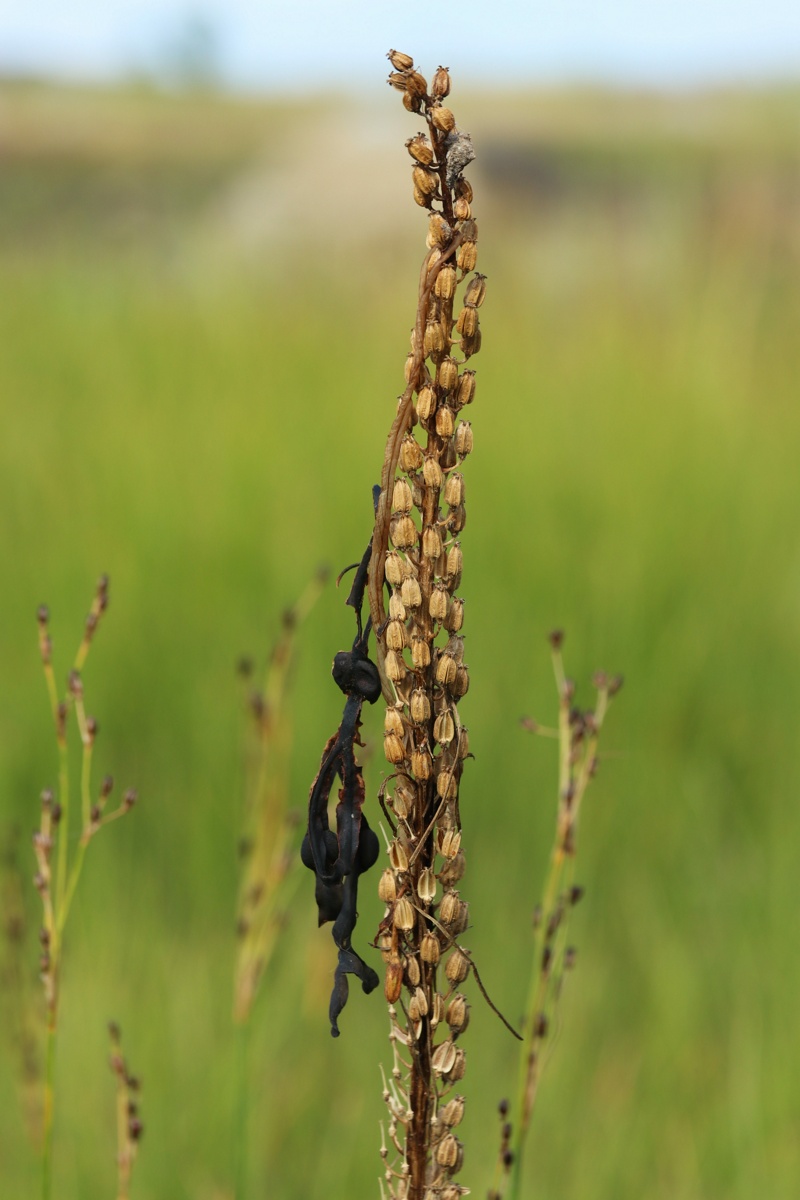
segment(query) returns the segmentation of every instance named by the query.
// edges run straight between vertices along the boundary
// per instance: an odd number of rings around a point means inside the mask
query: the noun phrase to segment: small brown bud
[[[443,299],[449,299],[455,294],[457,279],[457,275],[455,267],[448,263],[442,267],[437,276],[434,286],[435,295]]]
[[[393,545],[400,550],[410,550],[416,546],[418,538],[418,532],[411,517],[407,515],[394,518],[390,524],[390,535]]]
[[[449,604],[449,596],[446,589],[442,583],[437,583],[431,593],[429,604],[429,613],[434,620],[442,622],[447,616]]]
[[[474,337],[477,332],[479,324],[477,309],[470,307],[463,307],[456,322],[456,330],[465,338],[470,337]]]
[[[415,749],[412,753],[411,758],[411,765],[413,773],[417,779],[423,781],[431,778],[433,771],[433,765],[432,758],[428,749],[423,747]]]
[[[435,898],[437,885],[435,876],[433,872],[430,868],[425,868],[420,874],[418,882],[417,893],[419,898],[422,902],[427,904],[432,902]]]
[[[424,196],[431,197],[436,193],[438,186],[438,177],[434,171],[422,165],[418,165],[412,168],[412,175],[415,188],[421,192]]]
[[[451,507],[456,507],[464,503],[464,480],[463,475],[459,472],[455,471],[449,474],[444,490],[444,501]]]
[[[452,409],[444,404],[437,409],[435,423],[436,431],[439,436],[446,440],[452,437],[454,429],[454,418]]]
[[[408,638],[407,631],[403,622],[399,620],[390,620],[387,626],[385,636],[386,646],[391,650],[400,651],[405,648],[408,643]]]
[[[424,962],[434,965],[438,964],[440,956],[440,946],[437,937],[429,931],[424,934],[420,946],[420,956]]]
[[[476,387],[475,371],[471,370],[465,370],[462,374],[457,388],[455,397],[457,402],[460,407],[470,404],[474,398]]]
[[[440,386],[444,392],[449,392],[457,385],[458,379],[458,367],[454,359],[448,356],[444,358],[440,364],[438,374],[438,381]]]
[[[460,244],[456,251],[456,261],[458,266],[463,272],[468,273],[474,270],[477,262],[477,248],[475,242],[465,241]]]
[[[463,625],[464,609],[464,602],[462,598],[454,597],[451,603],[444,621],[445,628],[450,632],[456,632],[460,631]]]
[[[390,596],[389,605],[389,615],[392,620],[400,621],[401,623],[405,621],[407,615],[405,606],[403,602],[400,590],[395,589]]]
[[[408,576],[403,581],[401,587],[401,597],[404,604],[407,608],[417,608],[421,603],[421,590],[418,580],[413,576]]]
[[[429,666],[431,661],[431,657],[430,648],[426,640],[419,635],[412,634],[411,645],[411,656],[414,667],[418,670],[423,670]]]
[[[431,1059],[431,1065],[434,1072],[440,1076],[448,1073],[452,1068],[456,1059],[456,1047],[451,1039],[447,1039],[434,1049]],[[448,965],[452,959],[452,955]]]
[[[399,459],[400,466],[402,470],[408,473],[418,470],[422,464],[423,458],[422,449],[411,434],[406,434],[401,444]]]
[[[436,98],[443,98],[447,97],[450,91],[450,78],[448,68],[444,67],[440,65],[434,75],[431,84],[431,95]]]
[[[442,552],[442,545],[441,536],[438,529],[435,525],[427,525],[423,531],[422,546],[423,555],[428,558],[434,560],[438,559]]]
[[[385,670],[388,678],[394,682],[399,682],[403,680],[407,674],[407,670],[401,654],[393,650],[388,650],[385,657]]]
[[[441,745],[446,747],[451,743],[455,735],[455,729],[453,717],[449,709],[445,709],[436,719],[434,726],[434,738]]]
[[[392,904],[396,898],[396,886],[394,874],[388,867],[382,873],[379,881],[378,890],[379,899],[386,904]]]
[[[415,920],[415,916],[413,908],[409,900],[405,897],[401,897],[395,903],[393,918],[394,925],[399,929],[406,931],[411,930],[414,926]]]
[[[422,134],[417,134],[416,136],[407,140],[405,144],[412,158],[424,166],[430,165],[433,160],[433,150],[430,141]]]
[[[406,514],[410,512],[412,505],[412,497],[410,485],[405,479],[400,478],[395,480],[392,499],[392,512]]]
[[[408,55],[391,48],[387,56],[393,67],[398,71],[405,71],[413,68],[413,59]]]
[[[473,450],[473,430],[470,422],[460,421],[455,431],[454,444],[455,450],[461,460]]]
[[[430,115],[431,120],[435,127],[441,131],[447,133],[451,132],[455,126],[455,118],[453,112],[449,109],[443,106],[439,106],[432,109]]]
[[[390,961],[387,965],[385,980],[384,991],[385,997],[388,1003],[395,1004],[401,995],[403,979],[403,968],[399,958],[395,961]]]

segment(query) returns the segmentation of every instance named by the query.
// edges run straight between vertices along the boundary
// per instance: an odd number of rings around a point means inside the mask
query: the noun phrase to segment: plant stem
[[[236,1024],[235,1033],[236,1044],[235,1067],[235,1127],[233,1133],[234,1161],[234,1200],[244,1200],[247,1190],[247,1175],[249,1140],[250,1093],[248,1077],[248,1068],[251,1025],[249,1018]]]
[[[54,1081],[56,1026],[56,1011],[54,1006],[48,1014],[46,1045],[46,1054],[43,1099],[42,1181],[42,1200],[50,1200],[52,1192],[52,1164],[54,1097]]]

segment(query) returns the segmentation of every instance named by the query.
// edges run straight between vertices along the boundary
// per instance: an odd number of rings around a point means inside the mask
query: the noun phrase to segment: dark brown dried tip
[[[98,723],[95,718],[90,716],[86,721],[86,729],[89,740],[93,742],[96,737],[99,730]]]
[[[547,1034],[549,1026],[547,1016],[543,1013],[539,1013],[536,1018],[534,1030],[536,1037],[544,1038]]]
[[[137,1118],[133,1118],[129,1121],[128,1132],[131,1140],[138,1142],[142,1137],[144,1130],[143,1123]]]
[[[128,809],[132,808],[137,801],[138,794],[135,788],[130,788],[125,792],[123,802],[125,808]]]
[[[62,807],[60,803],[53,804],[52,813],[52,821],[54,825],[57,825],[60,821],[62,814]]]
[[[103,779],[101,786],[100,793],[101,798],[107,799],[113,790],[114,780],[111,775],[106,775]]]
[[[108,1032],[111,1039],[115,1044],[119,1043],[121,1035],[121,1031],[117,1022],[113,1021],[108,1023]]]
[[[577,949],[573,946],[569,946],[565,948],[564,957],[564,969],[569,970],[573,969],[575,965],[577,957]]]
[[[502,1119],[507,1116],[509,1109],[509,1102],[507,1098],[502,1098],[498,1105],[498,1112]]]
[[[569,897],[570,904],[574,906],[580,901],[584,894],[584,887],[579,885],[575,885],[570,888]]]
[[[593,673],[592,680],[593,685],[596,689],[601,690],[607,687],[608,681],[607,673],[601,669]]]
[[[52,789],[47,788],[42,791],[40,797],[40,801],[43,809],[48,809],[52,807],[54,796]]]
[[[624,676],[620,674],[616,674],[609,682],[608,687],[608,693],[610,697],[616,695],[623,685],[624,681]]]
[[[535,733],[539,730],[539,725],[536,720],[529,716],[524,716],[520,718],[520,723],[521,727],[530,732]]]
[[[548,635],[548,639],[553,650],[556,651],[560,650],[563,644],[565,635],[563,630],[554,630]]]
[[[108,599],[109,579],[108,575],[104,573],[99,578],[96,587],[96,594],[101,603],[101,610],[107,606]]]
[[[242,655],[238,660],[236,666],[236,673],[243,678],[248,678],[253,674],[254,668],[254,661],[252,657],[248,655]]]
[[[49,609],[47,605],[43,604],[37,608],[37,621],[41,627],[45,627],[49,621]]]
[[[514,1154],[510,1149],[506,1149],[503,1154],[503,1164],[504,1168],[509,1169],[512,1165],[514,1161]]]

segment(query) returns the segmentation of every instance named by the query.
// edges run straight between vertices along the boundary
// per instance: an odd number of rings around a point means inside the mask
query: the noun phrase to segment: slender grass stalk
[[[130,1073],[121,1051],[121,1033],[118,1025],[112,1021],[108,1027],[111,1044],[110,1065],[116,1079],[117,1171],[117,1200],[129,1200],[132,1174],[144,1128],[139,1114],[139,1100],[140,1084],[138,1079]]]

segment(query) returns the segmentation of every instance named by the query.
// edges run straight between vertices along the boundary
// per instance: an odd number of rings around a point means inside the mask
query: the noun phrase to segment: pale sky
[[[196,4],[173,0],[0,0],[0,70],[47,72],[63,76],[99,78],[164,65],[181,41],[191,17],[201,17],[214,31],[218,64],[225,79],[236,86],[273,89],[372,84],[385,66],[384,54],[391,46],[408,51],[429,71],[441,62],[457,69],[460,79],[482,83],[590,80],[681,85],[709,81],[800,77],[800,0],[534,0],[528,3],[509,0],[297,0],[197,0]]]

